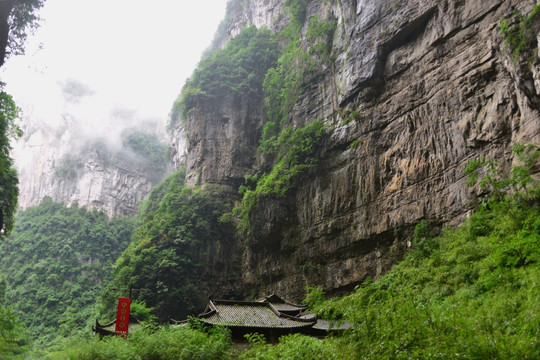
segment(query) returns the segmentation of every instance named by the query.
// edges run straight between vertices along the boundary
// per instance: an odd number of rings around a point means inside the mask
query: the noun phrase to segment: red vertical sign
[[[130,308],[131,298],[119,298],[118,303],[118,308],[116,322],[115,333],[118,334],[127,335],[128,331],[129,324]]]

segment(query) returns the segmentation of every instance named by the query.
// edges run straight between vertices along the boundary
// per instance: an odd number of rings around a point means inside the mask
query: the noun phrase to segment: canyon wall
[[[260,199],[251,213],[251,235],[244,248],[242,277],[244,294],[278,292],[294,299],[303,298],[305,285],[318,285],[333,293],[349,290],[369,276],[375,278],[386,271],[403,256],[410,243],[412,230],[424,218],[437,228],[459,224],[471,209],[471,202],[480,195],[480,189],[467,187],[463,171],[470,160],[480,157],[496,159],[508,170],[514,160],[511,151],[513,143],[540,143],[540,62],[537,51],[532,59],[516,61],[507,54],[499,28],[503,19],[516,11],[527,15],[536,1],[490,0],[421,0],[387,1],[375,0],[331,1],[314,0],[308,2],[304,33],[312,16],[318,14],[323,18],[332,15],[337,21],[332,47],[333,63],[298,98],[289,117],[292,126],[300,127],[320,118],[327,125],[330,133],[319,154],[319,165],[310,171],[298,188],[283,199]],[[225,97],[219,100],[219,111],[211,113],[198,109],[189,113],[185,123],[187,142],[187,184],[219,188],[236,200],[241,199],[236,190],[244,181],[244,175],[262,173],[256,152],[263,124],[262,101],[236,103]],[[244,27],[252,24],[278,32],[289,23],[283,0],[251,0],[236,8],[230,6],[226,27],[229,37],[235,36]],[[347,120],[346,115],[354,112],[355,118]]]
[[[120,216],[131,216],[137,214],[139,203],[146,199],[152,188],[160,182],[169,171],[168,167],[157,169],[146,159],[125,148],[120,137],[113,143],[95,138],[91,139],[73,132],[69,125],[56,127],[26,119],[24,126],[24,135],[14,146],[13,154],[20,181],[19,207],[23,209],[37,205],[46,197],[50,197],[53,201],[70,205],[74,204],[104,211],[109,217]],[[166,162],[165,157],[161,161]]]

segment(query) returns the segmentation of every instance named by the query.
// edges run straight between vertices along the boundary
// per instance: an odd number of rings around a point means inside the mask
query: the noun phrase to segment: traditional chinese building
[[[314,336],[325,336],[333,332],[339,332],[351,327],[347,324],[339,325],[332,321],[318,319],[312,314],[306,312],[308,306],[294,304],[286,301],[274,294],[256,301],[210,300],[207,305],[204,312],[198,317],[201,322],[209,326],[219,326],[227,328],[231,331],[234,341],[244,341],[244,335],[251,333],[263,334],[268,341],[275,342],[280,336],[297,333]],[[186,321],[171,321],[178,326],[186,323]]]

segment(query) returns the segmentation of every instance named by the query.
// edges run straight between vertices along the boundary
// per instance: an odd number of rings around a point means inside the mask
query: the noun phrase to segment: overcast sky
[[[210,44],[219,23],[224,17],[226,0],[46,0],[41,16],[43,20],[41,26],[27,44],[25,56],[10,57],[0,71],[0,79],[7,84],[7,90],[24,110],[26,116],[53,124],[59,124],[62,114],[69,113],[75,117],[81,117],[94,128],[116,117],[125,117],[130,114],[137,118],[159,119],[165,124],[172,105],[186,79],[191,75],[202,53]]]

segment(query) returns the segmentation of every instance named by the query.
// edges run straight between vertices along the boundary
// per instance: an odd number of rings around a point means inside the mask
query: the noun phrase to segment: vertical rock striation
[[[332,51],[335,60],[322,76],[301,94],[290,115],[292,126],[302,126],[320,117],[332,131],[319,156],[319,164],[292,194],[280,201],[262,199],[255,207],[252,217],[252,239],[244,250],[243,278],[245,293],[276,291],[297,299],[303,297],[303,285],[320,285],[332,293],[348,290],[369,276],[376,277],[390,268],[405,253],[414,226],[423,218],[439,225],[454,225],[463,220],[479,190],[467,189],[463,171],[470,160],[481,157],[498,159],[507,169],[512,163],[511,145],[517,142],[540,142],[540,60],[536,51],[533,59],[517,64],[505,51],[499,28],[501,21],[515,10],[526,14],[534,7],[535,1],[495,0],[444,0],[382,1],[378,0],[332,1],[313,0],[308,3],[307,16],[332,14],[338,21]],[[262,102],[234,104],[223,97],[218,111],[211,116],[201,111],[193,111],[187,120],[187,182],[192,185],[220,184],[234,199],[245,174],[260,173],[255,151],[262,127]],[[237,13],[229,13],[228,32],[233,37],[244,26],[252,24],[278,31],[288,23],[283,1],[251,0]],[[353,111],[358,115],[351,121],[346,121],[344,114]]]
[[[148,166],[148,160],[142,159],[131,151],[122,148],[122,144],[107,144],[103,141],[73,138],[68,128],[62,130],[50,128],[43,124],[27,124],[25,135],[14,147],[15,164],[19,173],[20,185],[19,205],[22,209],[32,206],[36,206],[46,197],[50,197],[53,201],[70,205],[74,203],[104,211],[109,217],[120,216],[131,216],[137,214],[139,203],[147,197],[151,190],[168,172],[165,168],[160,171]]]

